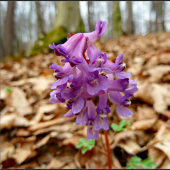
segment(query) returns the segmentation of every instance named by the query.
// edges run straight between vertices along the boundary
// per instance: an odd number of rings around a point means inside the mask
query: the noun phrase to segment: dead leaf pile
[[[18,60],[10,60],[0,65],[1,71],[0,103],[1,115],[0,127],[1,131],[1,143],[0,163],[2,168],[12,168],[17,169],[21,168],[62,169],[78,169],[82,168],[89,169],[108,168],[104,134],[101,129],[99,140],[97,140],[94,148],[83,155],[75,147],[78,143],[80,138],[86,138],[87,129],[85,126],[75,125],[75,117],[67,118],[63,116],[67,111],[64,103],[58,104],[52,104],[49,102],[50,86],[55,80],[53,76],[53,71],[48,67],[53,63],[60,65],[61,58],[51,53],[47,54],[42,54],[29,58],[25,58]],[[158,169],[170,169],[170,33],[161,32],[163,33],[155,33],[144,36],[137,35],[127,36],[123,36],[118,39],[108,41],[102,40],[96,42],[95,46],[103,52],[107,52],[110,61],[114,61],[119,54],[123,53],[124,57],[123,61],[127,64],[126,72],[130,72],[134,75],[130,78],[138,82],[138,90],[131,99],[132,103],[129,108],[134,114],[127,119],[132,125],[126,127],[126,131],[116,133],[110,128],[108,132],[111,152],[112,162],[114,168],[125,168],[131,157],[136,155],[144,159],[148,157],[152,158],[157,165]],[[110,126],[113,122],[117,124],[124,118],[117,115],[114,104],[108,117]],[[7,88],[13,91],[7,92]]]

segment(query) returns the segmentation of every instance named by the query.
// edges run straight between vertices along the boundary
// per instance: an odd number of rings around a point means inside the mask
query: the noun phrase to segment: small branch
[[[112,166],[110,153],[109,142],[108,137],[108,133],[105,129],[104,131],[106,144],[107,152],[108,163],[109,169],[112,169]]]

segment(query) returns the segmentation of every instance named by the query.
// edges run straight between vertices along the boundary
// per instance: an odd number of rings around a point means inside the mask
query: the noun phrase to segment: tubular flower
[[[99,129],[109,130],[108,115],[111,112],[107,104],[108,98],[113,104],[114,102],[117,106],[116,112],[121,116],[128,117],[133,113],[127,108],[132,102],[128,99],[138,90],[137,86],[137,82],[129,79],[129,77],[133,74],[124,72],[126,65],[123,61],[123,54],[120,54],[116,59],[115,63],[109,61],[106,52],[104,54],[93,45],[104,33],[106,31],[107,25],[105,21],[98,20],[94,31],[89,33],[68,34],[69,36],[67,40],[64,44],[60,44],[56,46],[54,43],[48,47],[54,50],[55,55],[65,57],[60,61],[66,64],[62,67],[53,63],[49,68],[55,72],[53,74],[56,80],[50,87],[54,90],[50,93],[50,97],[49,101],[54,104],[59,103],[66,103],[66,107],[69,111],[63,117],[69,117],[76,116],[76,124],[85,125],[87,126],[87,140],[93,139],[97,140],[99,136]],[[98,103],[96,107],[93,102],[93,98],[98,97]],[[118,78],[114,81],[114,74]]]

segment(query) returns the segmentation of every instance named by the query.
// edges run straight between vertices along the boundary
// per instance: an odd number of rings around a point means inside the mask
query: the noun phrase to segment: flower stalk
[[[108,136],[108,132],[105,130],[104,129],[105,138],[107,153],[108,165],[109,169],[112,169],[111,157],[109,143]]]

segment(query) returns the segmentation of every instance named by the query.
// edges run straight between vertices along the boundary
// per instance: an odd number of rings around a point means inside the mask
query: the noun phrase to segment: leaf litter
[[[12,168],[16,169],[25,168],[62,169],[99,168],[108,168],[104,135],[104,133],[101,129],[99,140],[96,141],[95,147],[83,154],[76,146],[81,138],[86,138],[86,127],[79,125],[75,126],[75,117],[67,118],[63,116],[67,111],[64,103],[55,105],[49,102],[50,84],[55,81],[52,70],[48,67],[53,63],[60,64],[60,58],[51,53],[47,54],[42,54],[29,58],[23,58],[19,60],[10,60],[0,65],[1,71],[0,103],[1,113],[1,120],[0,124],[1,134],[1,144],[0,163],[2,168]],[[161,169],[170,169],[170,75],[170,33],[161,32],[163,33],[154,33],[143,36],[139,35],[123,36],[117,39],[107,41],[102,39],[94,44],[103,52],[106,51],[110,60],[114,61],[119,54],[124,54],[124,61],[127,65],[126,71],[133,74],[132,79],[138,82],[138,91],[131,97],[132,103],[130,107],[134,114],[127,119],[117,115],[114,104],[111,107],[111,112],[108,117],[110,128],[108,131],[113,168],[124,168],[132,156],[137,156],[143,159],[150,158],[157,164],[156,168]],[[118,125],[121,120],[129,121],[132,124],[125,127],[126,131],[116,132],[110,126],[113,123]]]

